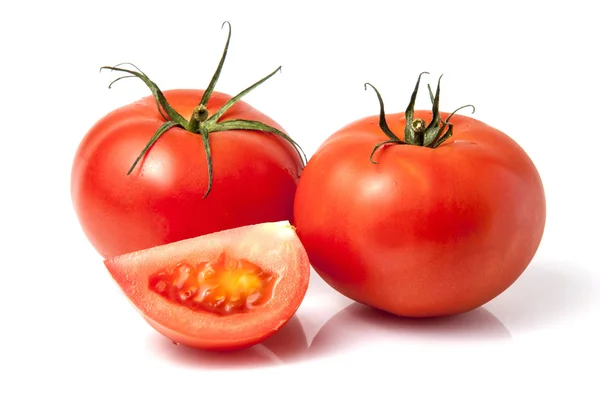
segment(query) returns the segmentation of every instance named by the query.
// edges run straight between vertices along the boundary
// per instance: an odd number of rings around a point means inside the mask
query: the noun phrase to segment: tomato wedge
[[[287,220],[240,227],[167,244],[107,259],[104,262],[113,278],[153,328],[176,343],[196,348],[211,350],[231,350],[249,347],[261,342],[276,332],[290,320],[302,302],[308,287],[310,268],[308,257],[291,224]]]

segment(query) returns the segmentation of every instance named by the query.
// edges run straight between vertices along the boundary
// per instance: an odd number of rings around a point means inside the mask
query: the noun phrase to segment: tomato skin
[[[210,134],[214,176],[212,189],[207,197],[203,198],[208,186],[207,160],[200,136],[178,128],[171,128],[157,141],[129,176],[127,172],[148,141],[164,121],[158,111],[154,98],[150,96],[115,110],[98,121],[83,138],[74,158],[71,180],[72,201],[83,230],[92,244],[104,258],[240,226],[283,220],[292,220],[294,194],[302,166],[302,161],[291,144],[272,134],[253,131],[232,131],[214,132]],[[163,92],[168,101],[185,119],[189,118],[202,97],[203,90],[172,90]],[[245,119],[263,122],[284,131],[277,123],[242,101],[238,101],[220,120]],[[214,91],[206,107],[211,114],[220,108],[231,96]]]
[[[225,351],[250,347],[267,339],[288,323],[299,307],[307,291],[310,273],[310,266],[307,255],[293,228],[287,220],[273,223],[265,223],[231,229],[167,244],[107,259],[104,263],[115,281],[149,324],[158,332],[179,344],[206,350]],[[195,311],[165,298],[149,288],[149,279],[151,275],[184,259],[192,263],[216,259],[223,250],[236,259],[246,259],[266,270],[276,273],[279,279],[268,302],[249,311],[227,315],[222,315],[205,311]]]
[[[325,141],[310,160],[300,179],[295,199],[294,216],[298,234],[308,253],[313,267],[329,285],[351,299],[401,316],[428,317],[462,313],[481,306],[508,288],[523,272],[535,254],[542,238],[546,216],[545,195],[540,177],[534,165],[522,148],[504,133],[470,117],[454,115],[454,135],[437,149],[406,145],[393,145],[382,148],[373,156],[378,165],[370,163],[369,156],[375,145],[388,139],[378,126],[378,116],[367,117],[345,126]],[[397,134],[404,131],[405,117],[402,113],[387,115],[389,126]],[[431,121],[431,111],[415,111],[415,117]]]

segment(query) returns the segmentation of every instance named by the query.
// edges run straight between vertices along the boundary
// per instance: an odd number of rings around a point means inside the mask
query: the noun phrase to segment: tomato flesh
[[[234,228],[126,254],[105,260],[105,264],[112,277],[150,325],[174,342],[196,348],[212,350],[230,350],[248,347],[261,342],[275,333],[290,320],[302,302],[308,287],[310,268],[308,257],[295,231],[288,221],[281,221]],[[207,293],[208,286],[213,289]]]
[[[194,264],[184,261],[179,262],[175,267],[160,271],[150,276],[149,281],[149,286],[151,290],[172,301],[183,305],[193,310],[202,310],[224,315],[248,311],[252,308],[264,304],[269,301],[272,296],[272,290],[277,278],[277,273],[265,271],[258,266],[247,260],[238,260],[228,257],[223,252],[215,261],[204,261]]]

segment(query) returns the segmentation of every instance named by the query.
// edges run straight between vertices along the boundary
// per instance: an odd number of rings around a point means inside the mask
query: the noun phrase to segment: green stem
[[[392,132],[387,123],[386,117],[383,100],[379,92],[373,85],[369,83],[364,83],[365,91],[369,85],[375,92],[380,106],[380,112],[379,125],[383,132],[389,137],[391,141],[396,141],[399,143],[403,143],[398,137],[397,135]]]
[[[421,118],[417,118],[412,121],[411,128],[412,129],[415,142],[414,144],[420,146],[424,146],[424,134],[426,130],[427,126],[426,122],[422,119]]]
[[[397,141],[393,140],[386,140],[388,141],[381,142],[375,145],[370,155],[370,162],[374,164],[378,164],[380,162],[374,161],[373,157],[377,151],[377,150],[386,145],[393,144],[397,144]]]
[[[220,76],[227,54],[231,36],[231,24],[227,21],[225,21],[222,26],[222,28],[227,24],[229,29],[228,31],[228,35],[224,50],[222,56],[215,72],[211,80],[202,97],[199,105],[203,105],[206,106],[210,97],[212,94],[218,80]]]
[[[370,156],[370,161],[375,164],[373,157],[376,151],[385,145],[392,145],[405,144],[423,147],[436,148],[453,135],[453,126],[450,122],[451,117],[458,111],[466,107],[471,107],[475,112],[475,107],[471,105],[462,106],[457,109],[448,116],[446,120],[442,120],[439,108],[440,94],[440,83],[443,75],[439,77],[435,95],[433,93],[430,85],[427,85],[432,105],[432,119],[428,124],[421,118],[414,118],[414,109],[422,75],[429,73],[427,72],[421,72],[418,77],[417,82],[413,91],[407,108],[405,112],[405,117],[406,121],[405,126],[404,141],[399,139],[397,135],[391,131],[387,122],[382,98],[380,94],[374,86],[368,83],[365,84],[365,90],[368,85],[373,88],[377,96],[380,107],[379,124],[380,128],[383,132],[390,140],[376,144]]]
[[[134,170],[136,166],[148,151],[154,144],[165,132],[173,127],[178,126],[178,124],[172,121],[167,121],[161,125],[148,142],[134,162],[127,173],[128,176]]]
[[[432,145],[438,137],[441,131],[440,127],[441,117],[439,110],[440,84],[443,75],[441,75],[438,80],[438,82],[434,99],[432,109],[432,120],[423,133],[423,141],[422,145],[426,147],[431,147]]]
[[[162,110],[167,114],[169,119],[181,126],[186,126],[187,122],[179,113],[170,106],[162,92],[154,82],[149,79],[147,75],[140,71],[135,65],[128,63],[136,68],[139,71],[135,71],[118,67],[118,66],[111,67],[105,66],[100,68],[103,69],[128,73],[142,80],[148,87],[151,91],[157,103],[160,113],[165,117]],[[113,81],[109,87],[115,82],[123,78],[121,77]]]
[[[200,126],[202,123],[206,121],[209,115],[209,112],[205,105],[200,104],[193,110],[189,123],[188,121],[187,130],[194,133],[199,132]]]
[[[412,94],[410,100],[409,104],[405,112],[406,123],[405,128],[405,141],[410,144],[415,145],[420,145],[418,140],[416,136],[416,133],[412,127],[414,114],[414,108],[419,87],[421,78],[425,74],[429,74],[429,71],[420,73],[416,84]]]
[[[189,121],[179,114],[168,102],[163,93],[153,81],[137,67],[130,63],[124,63],[109,67],[105,66],[100,69],[107,69],[126,73],[127,75],[119,77],[112,81],[109,87],[120,80],[131,77],[136,77],[143,81],[151,91],[156,102],[158,110],[165,121],[152,136],[134,162],[128,173],[130,174],[159,138],[168,130],[174,127],[178,127],[200,136],[206,156],[208,169],[208,185],[204,197],[208,196],[212,188],[213,180],[213,167],[209,136],[213,132],[232,130],[248,130],[274,134],[282,138],[291,144],[299,156],[302,167],[306,164],[307,158],[300,146],[289,136],[276,128],[259,121],[241,120],[228,120],[220,121],[224,114],[242,98],[282,69],[280,67],[262,79],[250,86],[228,101],[211,116],[207,106],[221,73],[227,54],[231,36],[231,25],[227,21],[222,24],[222,28],[227,24],[229,29],[226,43],[221,58],[208,86],[204,92],[198,105],[194,110]],[[135,69],[126,69],[121,66],[130,65]]]
[[[208,179],[208,184],[207,189],[203,197],[206,198],[210,192],[212,188],[213,178],[213,166],[211,150],[209,140],[209,132],[204,126],[200,128],[200,135],[202,139],[204,149],[207,161]]]
[[[216,113],[211,116],[207,122],[211,122],[216,123],[223,115],[227,111],[236,103],[242,98],[271,77],[276,73],[281,70],[281,66],[275,70],[268,75],[247,88],[232,98],[223,105]]]
[[[214,125],[211,129],[212,132],[231,130],[246,130],[268,132],[276,135],[287,141],[292,145],[303,162],[305,164],[308,160],[304,152],[297,142],[292,139],[289,135],[273,127],[258,121],[235,119],[237,120],[227,120]]]

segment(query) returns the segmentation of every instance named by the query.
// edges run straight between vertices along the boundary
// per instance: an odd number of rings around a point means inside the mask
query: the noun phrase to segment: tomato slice
[[[295,229],[287,220],[240,227],[167,244],[111,258],[104,261],[113,278],[153,328],[176,343],[202,349],[217,350],[230,350],[248,347],[261,342],[276,332],[290,320],[300,305],[307,291],[310,272],[310,265],[306,252],[296,234]]]

